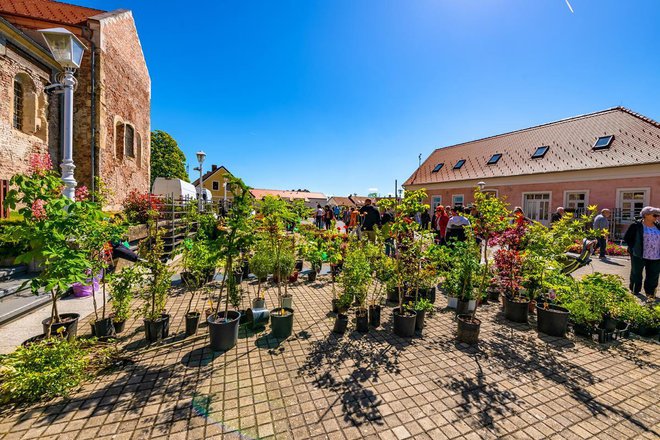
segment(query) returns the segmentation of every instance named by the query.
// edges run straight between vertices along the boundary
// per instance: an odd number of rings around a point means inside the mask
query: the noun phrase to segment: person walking
[[[628,251],[631,257],[630,290],[636,295],[640,295],[643,287],[648,299],[654,300],[660,274],[660,208],[648,206],[642,209],[640,213],[641,219],[630,225],[624,236],[624,240],[628,247]],[[645,279],[642,275],[645,271]]]
[[[554,223],[558,221],[564,216],[565,212],[565,211],[564,207],[557,207],[556,212],[552,214],[551,219],[551,223]]]
[[[424,230],[428,230],[431,219],[431,217],[428,211],[424,210],[421,215],[421,228]]]
[[[315,215],[316,225],[318,229],[322,229],[323,227],[323,221],[324,211],[320,204],[317,204],[317,207]]]
[[[609,219],[611,214],[609,209],[606,208],[601,210],[600,214],[595,217],[593,224],[593,229],[601,232],[597,239],[597,245],[599,249],[599,258],[602,260],[606,259],[607,237],[609,233],[609,229],[610,225]]]
[[[459,205],[452,210],[452,215],[449,219],[447,223],[446,237],[446,241],[449,243],[452,238],[458,241],[466,241],[465,227],[470,227],[470,222],[467,218],[462,215],[462,209]]]
[[[445,243],[445,238],[448,224],[449,220],[449,216],[442,205],[438,205],[436,208],[436,212],[434,216],[435,220],[433,228],[436,232],[436,241],[441,244]]]
[[[352,231],[357,227],[358,223],[358,219],[359,215],[357,209],[354,207],[352,207],[350,212],[348,226],[348,231]]]
[[[381,225],[381,218],[380,214],[376,208],[372,204],[371,199],[366,199],[364,205],[361,209],[360,207],[359,214],[361,218],[360,230],[365,231],[370,242],[375,242],[375,234],[374,227]]]
[[[324,208],[324,213],[323,218],[326,231],[327,229],[328,231],[331,227],[334,216],[333,210],[328,206],[330,205],[326,205]]]

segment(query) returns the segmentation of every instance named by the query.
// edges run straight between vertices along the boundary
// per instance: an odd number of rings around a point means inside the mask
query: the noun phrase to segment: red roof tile
[[[264,189],[251,189],[250,191],[255,199],[261,199],[267,195],[278,196],[282,198],[287,200],[300,199],[326,199],[326,196],[324,194],[315,192],[297,191],[278,190]]]
[[[48,0],[2,0],[0,3],[0,14],[5,14],[42,20],[50,22],[75,25],[85,22],[88,18],[105,12],[101,10]]]
[[[660,123],[621,107],[611,109],[558,121],[435,150],[429,157],[407,180],[403,185],[419,185],[494,177],[546,173],[645,164],[660,163]],[[597,137],[613,135],[614,139],[608,149],[597,151],[592,149]],[[531,159],[533,152],[540,146],[550,146],[543,158]],[[498,153],[503,155],[496,164],[486,165],[491,156]],[[452,169],[459,160],[466,160],[461,169]],[[431,172],[440,162],[445,164],[438,172]]]

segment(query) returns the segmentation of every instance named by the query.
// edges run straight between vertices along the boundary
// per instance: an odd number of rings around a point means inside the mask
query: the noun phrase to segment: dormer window
[[[549,150],[549,146],[540,146],[542,147],[538,147],[531,157],[532,159],[543,158],[548,151]]]
[[[502,155],[503,154],[497,153],[495,154],[493,154],[489,160],[488,159],[487,165],[491,165],[495,164],[501,159]]]
[[[603,136],[598,138],[592,148],[594,150],[599,150],[608,149],[613,141],[614,137],[613,135],[608,135],[610,136]]]
[[[439,163],[433,168],[432,173],[436,173],[440,171],[444,165],[444,163]]]
[[[466,161],[465,159],[461,159],[455,164],[453,168],[454,170],[458,170],[462,168]]]

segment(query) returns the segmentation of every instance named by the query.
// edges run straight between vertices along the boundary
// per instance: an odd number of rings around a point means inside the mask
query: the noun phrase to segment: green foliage
[[[119,272],[112,274],[109,278],[112,293],[111,296],[111,303],[114,314],[114,321],[118,322],[127,320],[131,315],[131,308],[134,297],[134,293],[140,286],[142,280],[142,276],[135,266],[129,266]]]
[[[430,301],[425,298],[422,298],[418,299],[414,306],[414,310],[419,311],[424,311],[429,312],[434,310],[434,306],[433,305]]]
[[[349,247],[344,262],[342,272],[340,276],[340,280],[344,292],[354,295],[361,308],[364,308],[367,294],[372,280],[372,268],[367,254],[359,242],[355,246]]]
[[[154,320],[159,319],[165,308],[167,296],[171,286],[171,279],[173,272],[163,259],[164,251],[163,235],[164,231],[158,227],[154,220],[149,220],[148,225],[148,229],[149,233],[147,238],[140,242],[138,252],[142,259],[137,264],[147,275],[146,287],[141,291],[144,302],[142,309],[142,313],[145,319]]]
[[[453,246],[452,255],[453,253],[452,265],[453,269],[447,273],[444,284],[444,288],[448,296],[455,297],[463,301],[466,301],[475,298],[475,289],[478,285],[480,270],[480,255],[478,246],[472,241],[456,242]]]
[[[156,177],[170,178],[177,178],[189,182],[189,178],[185,168],[186,158],[184,154],[178,146],[177,142],[166,132],[160,130],[156,130],[151,133],[151,183],[152,185]]]
[[[660,327],[660,305],[653,306],[640,304],[636,301],[629,301],[621,305],[620,310],[619,318],[630,323],[635,327],[645,327],[651,329]]]
[[[318,272],[321,270],[324,258],[327,253],[325,242],[320,236],[312,238],[307,238],[303,245],[302,250],[303,258],[310,262],[312,269]]]
[[[295,256],[292,247],[287,247],[280,250],[279,257],[273,263],[273,273],[277,276],[279,281],[285,280],[289,278],[293,273],[295,266]]]
[[[12,354],[0,356],[0,402],[4,404],[33,402],[42,399],[51,399],[58,396],[66,396],[83,382],[88,376],[88,368],[90,364],[90,351],[86,343],[79,340],[70,342],[63,338],[54,337],[42,341],[19,347]]]

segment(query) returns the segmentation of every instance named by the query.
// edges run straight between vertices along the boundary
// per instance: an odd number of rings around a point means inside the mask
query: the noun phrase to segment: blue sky
[[[575,12],[571,13],[565,0],[317,0],[214,1],[72,0],[76,3],[108,10],[124,8],[133,10],[152,80],[152,129],[162,129],[173,135],[190,160],[199,148],[208,154],[206,165],[222,164],[253,187],[282,189],[305,188],[330,194],[367,193],[371,187],[384,194],[393,191],[395,178],[401,183],[415,170],[420,152],[424,159],[436,148],[619,105],[623,105],[652,118],[660,120],[660,0],[569,0]]]

